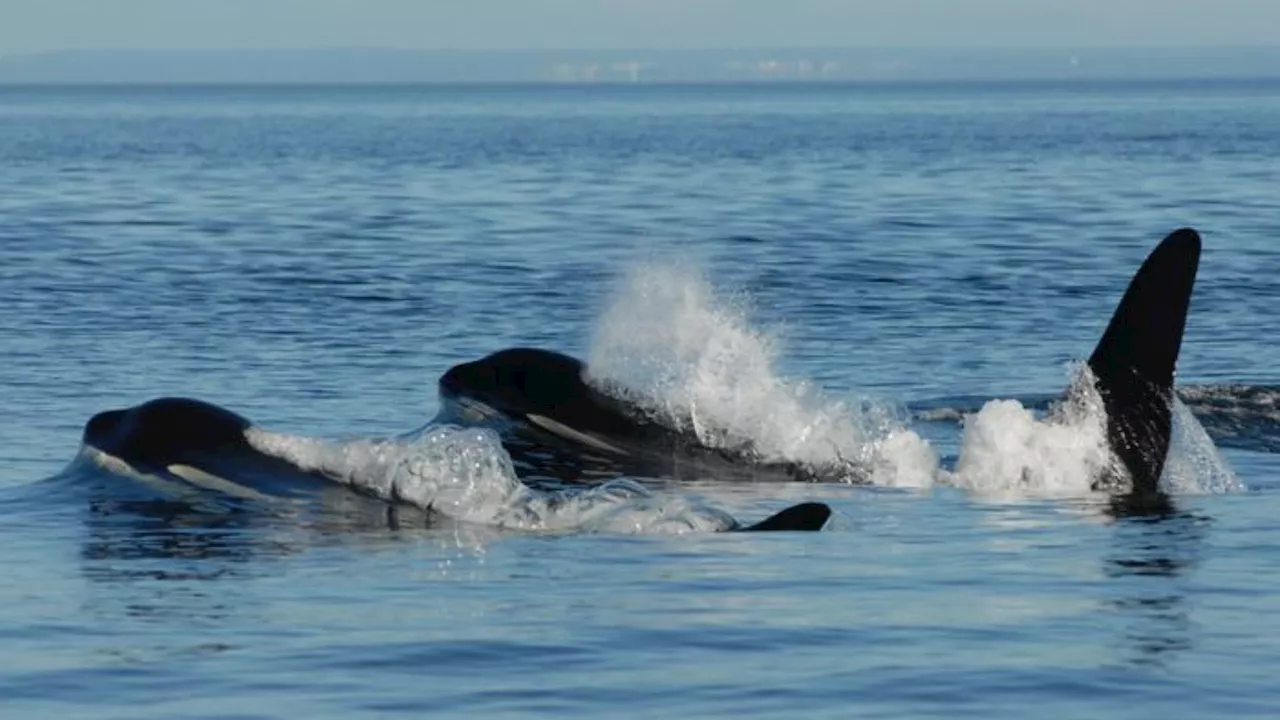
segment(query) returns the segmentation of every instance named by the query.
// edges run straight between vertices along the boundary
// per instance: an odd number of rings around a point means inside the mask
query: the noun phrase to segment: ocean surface
[[[840,718],[1273,718],[1280,714],[1280,324],[1280,81],[1142,83],[680,86],[344,87],[0,87],[0,716],[7,718],[775,717]],[[452,365],[513,345],[543,346],[589,359],[592,370],[783,455],[854,446],[875,448],[883,462],[871,485],[628,478],[551,504],[536,483],[521,484],[492,435],[436,423],[438,376]],[[1180,405],[1168,480],[1176,510],[1161,517],[1113,517],[1090,487],[1081,460],[1097,442],[1095,424],[1052,424],[1043,414],[1096,343],[1131,275],[1160,239],[1182,225],[1199,229],[1205,243],[1179,368]],[[393,522],[378,501],[335,496],[293,512],[213,496],[173,499],[81,452],[81,429],[92,414],[171,394],[202,398],[250,417],[273,446],[301,461],[337,466],[352,485],[413,481],[417,499],[450,511]],[[721,533],[724,517],[750,522],[805,499],[831,503],[836,514],[821,533]]]

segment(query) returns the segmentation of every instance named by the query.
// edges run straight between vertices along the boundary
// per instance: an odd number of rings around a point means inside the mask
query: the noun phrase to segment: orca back
[[[787,508],[755,524],[740,528],[740,531],[751,532],[793,531],[806,532],[814,532],[822,530],[833,511],[827,504],[818,502],[805,502]]]

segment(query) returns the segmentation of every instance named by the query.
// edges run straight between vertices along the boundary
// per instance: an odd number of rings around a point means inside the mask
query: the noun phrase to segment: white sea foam
[[[1015,400],[990,400],[979,412],[965,417],[960,454],[954,472],[947,474],[945,481],[985,497],[1004,498],[1030,495],[1077,496],[1091,494],[1094,481],[1114,463],[1107,439],[1105,408],[1085,365],[1077,369],[1074,389],[1042,419]]]
[[[1094,482],[1105,472],[1122,472],[1108,442],[1106,410],[1087,365],[1075,367],[1069,392],[1041,418],[1015,400],[991,400],[978,413],[965,416],[960,455],[954,472],[943,474],[943,481],[987,498],[1048,497],[1078,497],[1093,493]],[[1242,487],[1198,421],[1180,401],[1175,401],[1171,443],[1161,483],[1166,492],[1182,494],[1218,493],[1238,490]]]
[[[648,534],[723,531],[738,525],[732,516],[687,495],[656,495],[637,483],[620,479],[592,488],[551,492],[531,488],[520,481],[496,434],[489,430],[440,425],[426,429],[417,438],[331,442],[252,429],[247,433],[250,441],[258,450],[287,460],[304,469],[319,472],[358,491],[386,500],[404,502],[462,521],[499,527],[549,531],[583,531]]]
[[[888,404],[869,401],[853,403],[831,399],[810,382],[785,378],[776,369],[780,348],[777,338],[750,325],[744,295],[718,292],[692,264],[649,264],[639,265],[626,275],[614,298],[598,322],[588,358],[589,381],[608,392],[623,395],[671,426],[693,433],[704,445],[747,452],[760,460],[794,462],[816,468],[857,467],[857,480],[879,484],[918,487],[932,485],[939,460],[930,445],[906,427],[904,413]]]

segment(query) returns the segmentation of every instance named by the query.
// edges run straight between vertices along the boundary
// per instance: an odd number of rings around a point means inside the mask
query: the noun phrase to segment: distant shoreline
[[[72,51],[0,56],[0,85],[190,84],[241,85],[410,85],[581,84],[585,85],[941,82],[1098,81],[1256,79],[1280,77],[1280,46],[1229,48],[1043,48],[1021,49],[766,48],[731,50],[550,50],[545,51],[415,50],[348,48],[308,50],[198,50]]]
[[[329,80],[283,81],[124,80],[120,81],[18,81],[0,80],[0,90],[39,89],[84,90],[106,89],[125,90],[235,89],[260,90],[366,90],[533,89],[558,89],[637,91],[671,89],[820,89],[850,89],[969,88],[976,89],[1089,88],[1139,86],[1147,88],[1218,85],[1223,87],[1274,86],[1280,89],[1280,71],[1272,75],[1245,76],[1145,77],[1121,77],[963,78],[832,80],[675,80],[628,82],[611,81],[589,82],[570,82],[549,80],[401,81],[333,81]]]

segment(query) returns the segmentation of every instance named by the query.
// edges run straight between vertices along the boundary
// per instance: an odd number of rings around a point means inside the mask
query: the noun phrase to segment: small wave
[[[1280,452],[1280,387],[1263,385],[1213,384],[1180,386],[1175,389],[1180,402],[1198,421],[1211,439],[1223,447],[1271,453]],[[969,397],[956,397],[910,403],[911,418],[919,422],[962,423],[966,417],[979,411],[984,405],[984,399]],[[1036,394],[1013,398],[1025,408],[1038,411],[1047,411],[1056,400],[1055,396]]]
[[[286,460],[308,471],[319,472],[357,491],[390,502],[402,502],[461,521],[505,528],[546,531],[576,531],[645,534],[672,534],[731,530],[739,525],[733,517],[690,496],[658,496],[637,483],[620,478],[592,488],[555,491],[538,490],[521,483],[497,435],[492,430],[441,425],[427,428],[413,438],[335,442],[275,433],[255,428],[246,432],[251,444],[261,451]]]
[[[1263,385],[1223,384],[1183,386],[1177,392],[1190,411],[1201,422],[1211,438],[1227,447],[1280,454],[1280,387]]]
[[[1280,386],[1236,384],[1207,384],[1205,385],[1189,385],[1178,388],[1178,393],[1184,402],[1207,409],[1214,408],[1227,412],[1244,412],[1263,416],[1280,422]]]
[[[858,480],[883,485],[926,487],[933,483],[939,460],[931,446],[907,427],[904,413],[891,404],[868,400],[852,403],[830,399],[812,383],[782,377],[775,368],[780,346],[777,338],[750,325],[745,295],[718,294],[704,276],[690,265],[641,264],[626,275],[612,303],[598,321],[588,358],[588,380],[604,391],[623,396],[666,425],[692,434],[705,446],[737,452],[765,462],[795,463],[812,468],[858,468]]]
[[[958,407],[939,407],[935,408],[927,408],[919,409],[913,412],[914,419],[924,422],[949,422],[958,424],[962,422],[967,414],[976,410],[977,408],[970,410]]]

